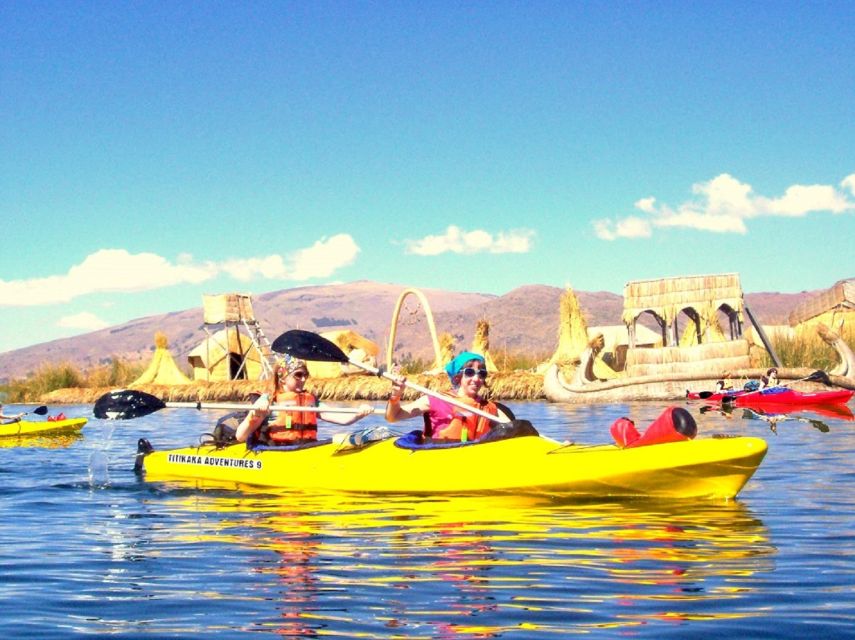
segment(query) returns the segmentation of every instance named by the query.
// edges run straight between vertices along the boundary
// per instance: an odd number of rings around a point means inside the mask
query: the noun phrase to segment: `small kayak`
[[[700,399],[709,402],[726,402],[741,406],[749,406],[770,404],[795,406],[802,405],[817,405],[846,404],[852,399],[855,390],[841,389],[813,392],[802,392],[784,387],[775,387],[757,391],[746,391],[742,390],[719,392],[687,392],[687,399],[693,400]]]
[[[249,486],[385,494],[531,494],[592,499],[655,497],[731,499],[735,497],[759,466],[768,449],[765,440],[753,437],[706,438],[624,449],[611,445],[563,444],[537,434],[488,442],[417,445],[412,435],[393,437],[350,448],[328,441],[299,447],[249,448],[243,443],[226,446],[203,445],[156,452],[145,439],[139,441],[136,468],[148,481],[191,480],[198,485],[223,487],[223,483]]]
[[[37,421],[22,421],[0,424],[0,437],[11,437],[32,436],[37,435],[41,436],[67,434],[79,432],[87,422],[87,418],[69,418],[61,420]]]

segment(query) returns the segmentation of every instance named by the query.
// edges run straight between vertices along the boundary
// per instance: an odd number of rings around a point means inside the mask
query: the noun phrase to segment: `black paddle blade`
[[[698,397],[701,399],[707,399],[714,395],[714,392],[707,391],[703,391],[698,393]]]
[[[49,412],[47,406],[42,405],[33,410],[32,413],[38,415],[45,415]]]
[[[819,420],[815,419],[808,419],[812,426],[821,432],[826,433],[830,431],[829,426],[825,423]]]
[[[100,397],[96,402],[93,409],[94,416],[99,419],[120,420],[132,419],[148,415],[166,407],[165,403],[157,397],[150,394],[134,390],[120,390],[107,393]]]
[[[505,405],[501,403],[495,402],[496,407],[503,413],[505,414],[510,421],[514,421],[516,418],[513,412],[510,408]]]
[[[821,370],[817,370],[804,379],[807,381],[819,382],[826,386],[834,386],[830,379],[828,375],[825,371]]]
[[[289,355],[304,360],[345,363],[349,362],[348,358],[337,345],[317,334],[302,330],[291,330],[282,334],[274,340],[271,347],[273,351]]]

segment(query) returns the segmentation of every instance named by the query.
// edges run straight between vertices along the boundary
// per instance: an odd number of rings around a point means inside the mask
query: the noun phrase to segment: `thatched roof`
[[[638,316],[646,311],[652,311],[670,325],[684,308],[693,308],[701,317],[712,318],[722,305],[726,305],[741,316],[744,303],[738,273],[677,277],[654,280],[631,281],[625,285],[623,321],[628,324],[632,323]]]
[[[156,348],[149,365],[146,369],[131,385],[152,384],[177,385],[190,384],[191,380],[178,368],[169,350],[166,335],[158,331],[155,335],[155,344]]]
[[[833,286],[799,305],[790,313],[788,320],[790,326],[795,326],[829,311],[837,309],[855,310],[855,277],[839,281]]]

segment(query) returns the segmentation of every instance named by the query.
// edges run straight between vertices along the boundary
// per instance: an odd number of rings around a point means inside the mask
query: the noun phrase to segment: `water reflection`
[[[791,408],[789,411],[766,408],[758,408],[706,405],[699,408],[700,415],[715,413],[719,414],[730,420],[738,416],[745,420],[761,421],[767,423],[771,432],[777,435],[777,428],[779,423],[790,421],[808,424],[821,433],[827,433],[831,430],[829,426],[824,420],[798,415],[804,413],[835,417],[839,419],[848,420],[845,416],[849,408],[842,404],[840,409],[829,406],[806,407],[796,410]]]
[[[230,494],[207,492],[192,496],[176,496],[171,506],[177,514],[202,512],[214,526],[202,533],[185,529],[182,540],[196,543],[225,542],[256,550],[251,570],[267,592],[271,609],[253,625],[287,636],[311,637],[328,633],[375,638],[379,628],[422,637],[493,637],[512,630],[566,633],[609,626],[630,627],[652,620],[752,616],[751,608],[728,607],[726,614],[719,610],[724,600],[741,600],[753,591],[751,576],[772,570],[775,552],[764,524],[740,503],[562,503],[534,497],[484,497],[417,499],[402,497],[377,498],[334,494]]]
[[[58,435],[54,434],[42,435],[35,434],[31,435],[27,435],[9,436],[0,438],[0,449],[7,448],[34,448],[51,449],[68,448],[73,444],[83,439],[83,434],[79,432],[63,434]]]

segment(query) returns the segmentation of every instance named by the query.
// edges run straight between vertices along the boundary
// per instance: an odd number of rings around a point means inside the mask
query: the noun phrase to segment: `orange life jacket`
[[[464,415],[464,410],[440,399],[431,403],[431,413],[430,417],[433,425],[433,438],[465,441],[477,439],[489,432],[492,426],[492,422],[486,418],[473,414]],[[455,400],[481,410],[492,415],[498,415],[498,409],[494,403],[477,399],[455,396]],[[440,403],[445,406],[440,408]]]
[[[317,440],[317,413],[295,410],[279,412],[275,421],[270,423],[267,437],[273,444],[291,443],[302,440]],[[277,395],[275,399],[275,403],[308,407],[316,407],[318,403],[316,398],[311,393],[305,392],[284,392]]]

